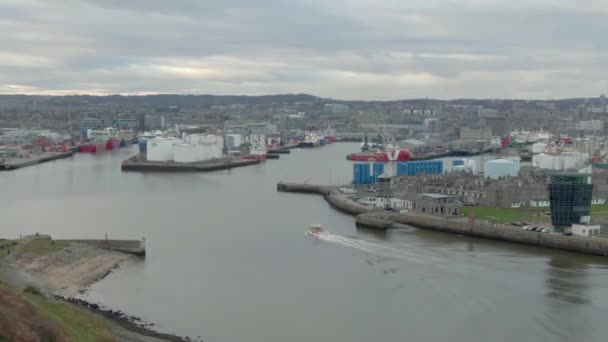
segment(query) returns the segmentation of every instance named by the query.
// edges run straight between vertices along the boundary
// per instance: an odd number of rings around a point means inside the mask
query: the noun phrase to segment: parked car
[[[546,228],[545,228],[540,231],[543,233],[550,233],[550,229]]]
[[[527,226],[523,226],[522,229],[524,230],[528,230],[532,227],[525,225]]]
[[[522,226],[522,223],[518,221],[514,221],[510,223],[514,226]]]
[[[522,221],[521,224],[525,225],[529,225],[531,224],[527,221]]]
[[[564,236],[572,236],[573,235],[572,232],[565,232],[561,234]]]
[[[405,209],[403,210],[402,210],[398,213],[403,214],[404,214],[404,215],[409,213],[410,212],[406,209]]]

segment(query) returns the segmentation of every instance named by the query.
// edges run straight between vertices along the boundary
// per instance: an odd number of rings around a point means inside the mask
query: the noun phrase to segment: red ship
[[[387,151],[380,150],[373,152],[364,152],[354,153],[347,156],[347,160],[358,161],[362,161],[389,162],[390,160]],[[398,154],[394,161],[402,162],[406,162],[410,160],[411,154],[409,150],[398,150]]]
[[[94,142],[85,142],[81,144],[77,147],[79,152],[88,153],[100,153],[104,151],[107,145],[101,142],[96,142],[92,141]]]
[[[109,137],[106,142],[105,147],[108,150],[118,149],[120,146],[120,142],[121,142],[119,138],[111,137]]]

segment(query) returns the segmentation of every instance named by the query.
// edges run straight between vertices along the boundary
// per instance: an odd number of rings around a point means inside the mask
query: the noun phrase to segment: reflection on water
[[[546,284],[547,286],[547,297],[575,304],[590,304],[591,300],[588,293],[589,288],[588,277],[588,266],[584,264],[575,262],[572,256],[566,255],[554,255],[549,259],[548,263]]]

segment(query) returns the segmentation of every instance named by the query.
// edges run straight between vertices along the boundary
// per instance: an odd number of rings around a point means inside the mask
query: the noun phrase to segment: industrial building
[[[379,176],[384,173],[384,163],[376,163],[372,164],[364,163],[358,163],[353,165],[353,179],[352,183],[356,185],[368,185],[375,184]]]
[[[102,120],[98,118],[94,118],[90,117],[92,118],[82,118],[80,122],[80,131],[82,136],[86,136],[86,134],[87,130],[92,129],[97,129],[102,128],[103,124]]]
[[[578,130],[583,131],[596,132],[603,131],[604,127],[604,121],[602,120],[588,120],[584,121],[579,121],[578,126]]]
[[[428,161],[413,161],[401,163],[397,163],[397,176],[407,175],[408,176],[414,176],[420,174],[442,174],[444,171],[443,165],[443,161],[439,160],[432,160]]]
[[[306,117],[303,112],[298,114],[292,114],[286,115],[281,117],[279,123],[279,130],[284,132],[287,131],[299,131],[297,130],[303,131],[307,129],[307,122]]]
[[[165,129],[166,127],[166,121],[164,116],[160,115],[146,114],[144,117],[143,121],[144,129],[148,130]]]
[[[114,125],[117,129],[122,130],[129,130],[127,129],[135,130],[139,129],[140,125],[140,123],[138,119],[132,118],[119,118],[115,120]]]
[[[549,186],[549,198],[551,210],[551,216],[552,224],[558,231],[562,231],[566,228],[570,228],[573,224],[588,223],[590,214],[593,190],[593,186],[590,182],[590,175],[577,173],[559,173],[551,176],[551,180]]]
[[[469,141],[488,141],[492,139],[493,135],[491,128],[480,128],[476,129],[464,127],[460,129],[460,140]]]
[[[497,111],[488,109],[484,109],[479,111],[479,115],[481,120],[481,127],[490,129],[492,133],[492,136],[498,137],[502,137],[506,136],[509,132],[508,124],[506,117],[500,115]]]

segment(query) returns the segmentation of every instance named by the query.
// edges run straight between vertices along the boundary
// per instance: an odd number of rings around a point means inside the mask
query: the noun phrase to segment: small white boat
[[[311,224],[308,231],[307,230],[306,234],[317,237],[322,234],[327,234],[323,229],[322,225],[320,224]]]

